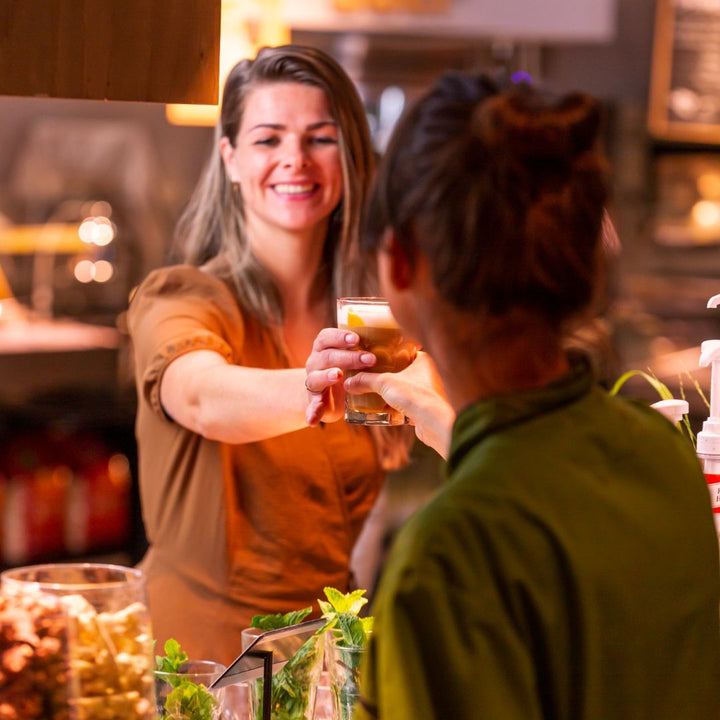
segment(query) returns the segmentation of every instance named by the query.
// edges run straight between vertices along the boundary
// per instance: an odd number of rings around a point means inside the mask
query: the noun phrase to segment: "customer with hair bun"
[[[371,607],[375,621],[357,717],[390,720],[701,720],[720,717],[720,578],[717,543],[707,489],[692,446],[671,423],[643,403],[608,395],[596,382],[588,357],[565,350],[569,333],[588,318],[604,279],[603,221],[608,195],[605,160],[597,147],[602,113],[597,101],[579,92],[554,98],[527,84],[504,83],[486,75],[448,74],[423,96],[398,125],[379,170],[368,213],[367,248],[377,252],[381,286],[400,325],[420,342],[437,367],[448,400],[424,386],[420,397],[411,390],[418,378],[359,375],[345,382],[347,391],[379,390],[402,408],[425,405],[426,413],[411,415],[420,433],[441,434],[448,417],[453,418],[446,481],[436,496],[409,519],[396,538]]]

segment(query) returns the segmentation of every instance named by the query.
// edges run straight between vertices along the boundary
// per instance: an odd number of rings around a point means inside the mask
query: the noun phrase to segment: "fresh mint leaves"
[[[362,647],[366,644],[368,635],[372,630],[374,618],[370,616],[361,618],[358,615],[362,608],[368,601],[365,597],[366,590],[360,589],[344,594],[334,588],[326,587],[324,591],[327,601],[317,600],[323,616],[328,621],[322,630],[334,630],[342,636],[336,639],[337,644],[346,647]]]
[[[180,644],[175,639],[171,638],[166,641],[164,646],[165,656],[156,655],[156,669],[162,672],[173,673],[178,673],[183,664],[187,662],[189,658],[185,652],[181,650]]]
[[[176,640],[170,637],[164,645],[165,656],[156,655],[156,671],[163,674],[155,676],[160,682],[168,684],[171,688],[164,700],[163,707],[163,716],[175,720],[213,720],[217,701],[211,692],[202,684],[197,684],[182,675],[189,659]],[[159,691],[161,701],[163,693]]]
[[[251,626],[265,631],[287,627],[300,623],[309,615],[312,609],[311,606],[303,609],[289,612],[285,614],[277,614],[261,616],[256,614],[251,621]]]

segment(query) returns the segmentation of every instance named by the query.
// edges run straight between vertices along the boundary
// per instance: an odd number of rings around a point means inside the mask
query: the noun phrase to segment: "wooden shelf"
[[[60,0],[4,0],[0,5],[0,95],[41,96],[69,98],[199,104],[217,104],[219,81],[220,0]]]

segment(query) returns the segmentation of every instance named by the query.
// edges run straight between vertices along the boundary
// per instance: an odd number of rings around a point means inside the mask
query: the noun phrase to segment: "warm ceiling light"
[[[85,259],[76,263],[74,270],[74,275],[77,280],[82,283],[85,284],[92,282],[94,274],[94,265],[92,261]]]
[[[710,201],[704,200],[696,203],[692,208],[691,215],[694,223],[701,227],[706,228],[714,227],[720,224],[720,207],[717,203]]]
[[[115,228],[109,219],[105,217],[91,217],[84,219],[78,230],[78,235],[82,241],[88,244],[93,244],[100,247],[105,246],[112,242],[115,236]]]
[[[219,105],[198,105],[170,104],[166,106],[166,118],[168,122],[175,125],[198,126],[211,126],[215,124],[219,115]]]
[[[108,260],[97,260],[94,264],[93,278],[95,282],[102,283],[109,281],[114,276],[114,267]]]
[[[55,223],[51,222],[43,224],[11,225],[0,229],[0,253],[11,254],[28,254],[39,253],[72,254],[86,251],[86,247],[79,237],[79,223]]]

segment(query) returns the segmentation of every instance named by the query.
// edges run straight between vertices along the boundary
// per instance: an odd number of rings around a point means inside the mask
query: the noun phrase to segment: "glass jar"
[[[96,563],[63,563],[29,566],[7,570],[0,574],[0,588],[6,597],[31,597],[40,594],[56,597],[67,617],[69,664],[68,672],[70,717],[80,720],[152,720],[155,716],[155,690],[153,668],[153,642],[144,576],[139,570],[122,566]]]

